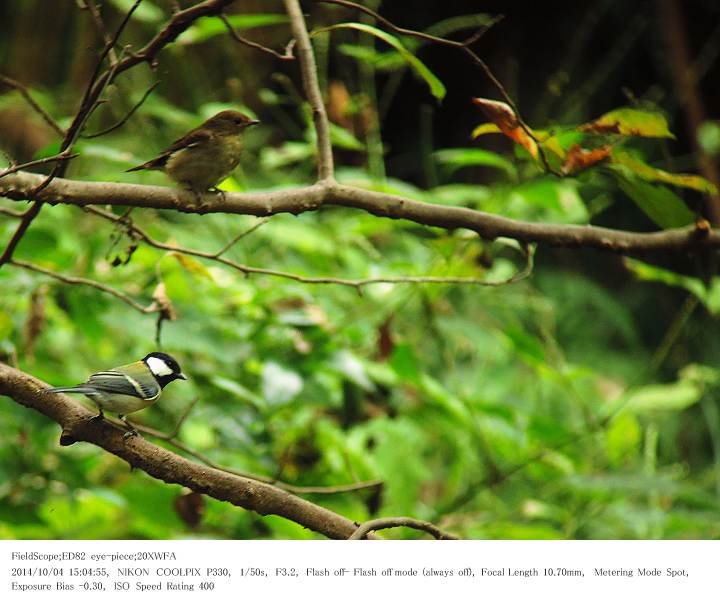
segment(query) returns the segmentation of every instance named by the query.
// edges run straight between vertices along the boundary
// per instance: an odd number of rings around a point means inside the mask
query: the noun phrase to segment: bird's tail
[[[72,387],[64,387],[52,388],[46,389],[46,392],[53,393],[70,393],[87,394],[91,393],[96,392],[95,388],[84,386],[76,386]]]
[[[163,155],[148,161],[142,164],[129,169],[124,172],[130,172],[144,170],[161,170],[164,168],[167,158]]]

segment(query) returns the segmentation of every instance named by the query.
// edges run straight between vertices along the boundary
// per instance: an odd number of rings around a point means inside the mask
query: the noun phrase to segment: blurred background
[[[720,536],[720,429],[717,318],[720,304],[713,259],[677,255],[630,259],[590,250],[538,249],[532,277],[509,286],[380,284],[361,288],[307,284],[266,275],[245,276],[227,266],[149,247],[117,224],[71,206],[45,207],[17,249],[16,257],[64,274],[105,282],[147,306],[161,283],[178,317],[162,326],[162,349],[174,354],[191,380],[169,387],[159,404],[133,417],[167,434],[183,419],[178,437],[185,447],[219,465],[295,484],[329,486],[378,479],[383,485],[343,494],[303,495],[355,520],[400,515],[420,517],[467,538],[716,538]],[[474,127],[489,120],[472,104],[471,97],[503,98],[462,52],[397,34],[404,51],[352,28],[313,35],[341,182],[443,204],[474,208],[524,220],[602,225],[625,230],[646,231],[691,223],[709,197],[702,190],[600,167],[562,179],[544,173],[525,151],[498,134],[471,138]],[[618,141],[629,154],[656,170],[704,175],[720,154],[719,94],[720,6],[711,1],[476,2],[476,1],[365,2],[397,25],[459,40],[504,14],[472,47],[492,69],[533,130],[568,134],[565,147],[576,140],[571,128],[622,106],[663,115],[673,136]],[[314,137],[295,64],[238,44],[217,18],[204,18],[159,54],[156,70],[142,64],[118,77],[85,127],[68,178],[168,185],[161,173],[123,173],[224,107],[239,109],[263,121],[249,133],[242,165],[221,187],[233,191],[273,190],[307,184],[315,178]],[[88,443],[60,449],[58,425],[4,397],[0,410],[0,536],[4,538],[312,538],[308,531],[278,517],[264,517],[158,482]],[[191,216],[136,208],[130,218],[156,240],[212,252],[251,228],[225,255],[234,262],[311,277],[460,276],[502,281],[521,269],[524,261],[512,241],[484,242],[468,231],[451,232],[334,208],[295,217]],[[54,385],[72,385],[99,369],[129,362],[155,349],[155,317],[91,288],[70,285],[7,265],[0,270],[0,358]],[[10,0],[0,3],[0,74],[18,81],[63,126],[70,124],[103,43],[87,5],[72,1]],[[5,164],[54,154],[60,139],[12,87],[0,83],[0,146]],[[291,36],[281,2],[249,0],[231,5],[227,16],[239,34],[282,52]],[[115,52],[142,47],[185,2],[145,0],[133,15]],[[309,28],[373,20],[351,10],[305,1]],[[106,0],[97,4],[109,32],[115,30],[132,1]],[[408,62],[414,54],[447,90],[442,99]],[[122,118],[156,85],[128,122],[105,136],[90,137]],[[18,221],[0,213],[0,242],[10,239]],[[388,536],[417,538],[417,533],[396,528]],[[0,198],[0,209],[25,206]],[[648,198],[662,208],[648,211]]]

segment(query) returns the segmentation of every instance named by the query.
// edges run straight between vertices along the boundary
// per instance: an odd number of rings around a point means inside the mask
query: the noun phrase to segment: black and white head
[[[209,127],[216,132],[220,132],[228,134],[235,134],[239,133],[248,127],[259,123],[259,121],[248,116],[240,112],[232,110],[225,110],[208,119],[201,127]]]
[[[169,383],[177,379],[187,380],[187,378],[182,372],[178,363],[171,355],[161,352],[151,352],[142,359],[156,379],[162,388]]]

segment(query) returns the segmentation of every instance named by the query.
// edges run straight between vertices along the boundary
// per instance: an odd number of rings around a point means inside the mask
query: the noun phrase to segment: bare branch
[[[84,4],[81,8],[81,10],[88,10],[92,17],[96,30],[101,37],[105,45],[111,44],[112,39],[108,32],[99,9],[94,0],[84,0]],[[110,63],[114,65],[118,60],[117,54],[111,45],[108,55],[110,59]]]
[[[699,167],[704,177],[716,186],[715,192],[706,194],[705,206],[706,214],[714,225],[720,225],[720,194],[717,189],[720,185],[720,169],[717,163],[698,141],[698,131],[707,118],[707,113],[700,93],[697,88],[696,76],[691,63],[689,46],[687,38],[685,19],[680,3],[675,0],[657,0],[660,15],[661,27],[670,55],[669,63],[676,90],[676,97],[684,112],[688,130],[688,137],[697,155]]]
[[[83,207],[96,204],[100,200],[106,205],[154,208],[200,214],[221,213],[262,216],[286,213],[298,214],[318,209],[323,203],[362,210],[380,217],[409,220],[423,225],[447,229],[466,228],[489,240],[504,236],[523,242],[570,248],[587,247],[628,255],[637,255],[661,251],[681,253],[720,248],[720,231],[693,226],[646,233],[626,231],[588,225],[539,223],[516,220],[468,208],[429,203],[398,196],[325,181],[310,186],[260,193],[226,193],[222,196],[212,193],[197,196],[188,191],[165,187],[103,182],[78,181],[57,178],[35,198],[52,204],[61,203]],[[19,171],[0,180],[0,196],[23,201],[28,199],[42,176]]]
[[[92,443],[156,478],[170,484],[180,484],[197,492],[264,515],[278,515],[331,538],[346,539],[356,531],[356,523],[332,511],[302,499],[275,486],[235,475],[189,461],[140,437],[124,439],[123,432],[108,422],[92,422],[93,413],[66,395],[46,393],[47,384],[31,376],[4,364],[0,364],[0,395],[7,396],[23,406],[37,410],[59,424],[63,428],[60,444],[66,446],[82,441]]]
[[[455,540],[459,537],[446,532],[429,522],[424,521],[408,517],[386,517],[367,521],[359,525],[358,527],[349,538],[349,540],[360,540],[366,537],[370,531],[403,526],[423,531],[428,533],[438,540]]]
[[[59,125],[31,96],[26,86],[15,80],[6,76],[0,74],[0,83],[15,89],[22,95],[25,100],[43,119],[59,136],[63,137],[65,133]]]
[[[334,179],[334,167],[328,120],[319,85],[314,54],[304,18],[298,0],[283,0],[290,19],[294,38],[297,42],[298,54],[301,70],[303,86],[312,111],[314,125],[317,137],[318,157],[318,179],[322,181]]]
[[[284,61],[291,61],[295,59],[294,55],[292,53],[294,46],[294,40],[292,40],[286,45],[285,52],[281,54],[273,49],[248,39],[237,33],[224,14],[217,15],[226,27],[231,37],[239,43],[271,55],[274,57]]]

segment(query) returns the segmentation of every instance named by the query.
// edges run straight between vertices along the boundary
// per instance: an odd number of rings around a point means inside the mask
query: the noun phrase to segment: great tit
[[[137,431],[124,416],[154,404],[167,384],[177,379],[187,380],[176,360],[168,354],[160,352],[151,352],[140,361],[92,374],[86,382],[72,387],[49,388],[47,392],[58,393],[72,393],[83,394],[89,398],[97,405],[99,412],[95,419],[104,418],[103,410],[116,412],[129,429],[125,436],[137,435]]]

